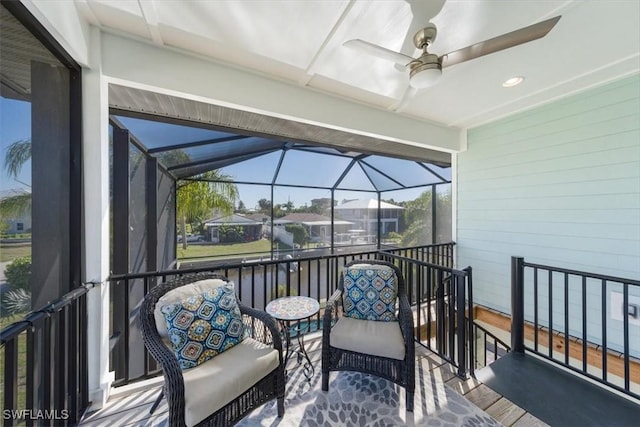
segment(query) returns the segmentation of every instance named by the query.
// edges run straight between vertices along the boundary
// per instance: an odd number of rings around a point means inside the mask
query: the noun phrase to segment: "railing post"
[[[468,359],[470,376],[473,376],[475,371],[476,355],[475,346],[476,338],[474,328],[474,315],[473,292],[472,267],[469,266],[462,270],[466,273],[466,287],[467,313],[466,325],[467,329]]]
[[[437,287],[436,290],[436,347],[439,354],[445,354],[446,347],[445,332],[445,304],[444,300],[445,292],[442,270],[433,271],[433,269],[429,267],[429,274],[433,274],[436,278],[435,282]]]
[[[512,257],[511,260],[511,348],[513,352],[520,353],[524,353],[524,258],[520,257]]]
[[[4,373],[4,377],[3,392],[4,396],[3,409],[8,410],[17,409],[18,395],[18,373],[18,344],[19,336],[16,335],[4,344],[4,365],[3,369]],[[16,424],[16,420],[12,417],[8,417],[3,420],[3,426],[13,426]]]
[[[456,291],[456,303],[457,317],[456,321],[457,347],[457,354],[458,376],[465,379],[467,375],[466,344],[466,324],[465,319],[466,297],[466,283],[465,276],[460,276],[456,274],[454,276]]]

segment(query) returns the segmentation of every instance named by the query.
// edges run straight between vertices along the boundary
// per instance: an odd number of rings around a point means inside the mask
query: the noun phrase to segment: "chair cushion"
[[[403,337],[398,321],[383,322],[355,319],[342,316],[332,328],[330,334],[330,342],[332,347],[338,348],[355,352],[400,360],[404,360],[405,356],[405,346]]]
[[[167,322],[168,336],[180,365],[183,370],[195,367],[238,344],[244,337],[244,325],[233,287],[228,285],[224,285],[207,290],[202,293],[190,296],[179,302],[164,305],[161,310]]]
[[[164,315],[161,310],[164,305],[171,304],[182,301],[190,296],[203,293],[207,290],[220,286],[227,285],[233,286],[233,282],[229,282],[219,279],[204,279],[173,289],[161,297],[157,302],[155,306],[154,313],[156,328],[163,339],[168,339],[167,323]]]
[[[397,321],[396,314],[397,286],[397,278],[394,270],[390,266],[365,264],[355,264],[343,270],[344,278],[343,283],[344,287],[343,300],[344,315],[350,318],[380,321]]]
[[[185,385],[185,421],[187,426],[192,426],[200,422],[226,405],[251,387],[279,366],[279,360],[278,351],[251,338],[246,338],[239,344],[210,360],[193,369],[182,371]]]

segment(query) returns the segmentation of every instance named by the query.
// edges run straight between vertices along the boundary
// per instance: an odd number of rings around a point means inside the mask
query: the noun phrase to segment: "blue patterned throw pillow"
[[[165,305],[161,309],[167,323],[168,337],[182,369],[188,369],[199,365],[239,343],[244,337],[244,325],[233,287],[228,285],[224,285],[187,298],[179,302]]]
[[[393,269],[388,267],[376,267],[349,267],[344,272],[344,284],[343,303],[344,315],[356,319],[383,321],[396,321],[397,278]]]

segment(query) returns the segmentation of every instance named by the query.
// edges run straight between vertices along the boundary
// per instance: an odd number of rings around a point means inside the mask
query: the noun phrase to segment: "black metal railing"
[[[86,294],[95,284],[89,283],[83,285],[44,307],[29,314],[21,320],[10,325],[0,331],[0,356],[2,368],[2,404],[1,413],[4,426],[22,425],[33,426],[45,426],[49,425],[62,426],[77,424],[88,405],[87,354],[87,323]]]
[[[489,365],[490,364],[511,351],[510,346],[488,330],[474,321],[471,337],[474,346],[475,362],[474,368],[479,369]]]
[[[637,391],[640,386],[640,363],[637,337],[634,346],[635,356],[631,355],[630,319],[640,319],[640,315],[628,308],[640,309],[637,304],[631,304],[630,293],[640,297],[640,281],[525,262],[523,258],[512,256],[512,322],[511,343],[512,351],[522,353],[528,351],[620,392],[640,399],[640,394],[630,388],[634,383]]]
[[[407,248],[390,248],[384,251],[371,251],[277,260],[253,260],[195,268],[131,274],[112,275],[109,279],[111,286],[111,334],[114,338],[110,361],[111,368],[115,373],[115,385],[117,386],[158,375],[159,369],[144,347],[136,322],[137,311],[143,297],[155,284],[186,274],[201,272],[214,272],[225,276],[234,282],[237,293],[245,305],[263,310],[271,300],[282,296],[297,295],[313,297],[321,303],[321,311],[309,321],[316,324],[308,329],[313,330],[320,330],[324,303],[337,287],[341,269],[346,262],[356,259],[375,259],[385,256],[399,256],[419,262],[441,262],[451,266],[453,258],[453,243],[435,245]],[[416,283],[410,288],[422,290]],[[411,280],[418,280],[420,276],[412,276]]]
[[[415,310],[416,340],[423,345],[456,367],[458,376],[465,377],[474,372],[475,348],[471,343],[473,327],[472,272],[470,267],[460,270],[452,268],[453,258],[446,256],[425,259],[442,261],[444,265],[425,261],[384,251],[382,258],[395,262],[403,272],[411,305]]]

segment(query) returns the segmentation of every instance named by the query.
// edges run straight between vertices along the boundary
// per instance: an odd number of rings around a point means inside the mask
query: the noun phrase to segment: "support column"
[[[84,257],[85,261],[83,281],[100,283],[87,294],[87,310],[89,314],[87,319],[88,383],[89,399],[92,403],[90,410],[99,409],[106,403],[113,377],[109,370],[109,304],[110,296],[108,283],[110,250],[109,243],[109,144],[108,121],[108,84],[102,77],[101,60],[101,43],[100,30],[92,27],[90,43],[91,49],[90,68],[84,68],[82,77],[83,87],[83,162],[85,166],[83,170],[84,184]]]

